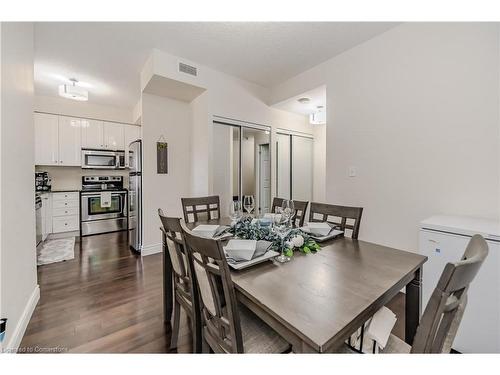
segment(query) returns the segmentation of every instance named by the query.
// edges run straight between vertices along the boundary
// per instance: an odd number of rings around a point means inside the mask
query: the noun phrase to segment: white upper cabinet
[[[104,128],[103,121],[85,119],[81,119],[82,127],[82,148],[99,149],[104,149]]]
[[[59,165],[68,166],[81,166],[81,119],[69,117],[61,116],[59,118]]]
[[[111,150],[125,150],[124,133],[124,125],[116,123],[104,122],[104,148]]]
[[[58,142],[58,116],[56,115],[40,113],[35,113],[34,116],[35,138],[35,165],[59,165]]]

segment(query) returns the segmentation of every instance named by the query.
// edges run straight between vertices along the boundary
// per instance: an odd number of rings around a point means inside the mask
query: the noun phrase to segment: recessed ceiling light
[[[310,101],[310,99],[306,97],[302,97],[302,98],[297,99],[298,102],[302,104],[308,104]]]
[[[59,86],[59,95],[66,98],[79,101],[87,101],[88,99],[88,91],[76,85],[79,82],[75,79],[71,79],[69,80],[73,83],[71,84],[64,84]]]

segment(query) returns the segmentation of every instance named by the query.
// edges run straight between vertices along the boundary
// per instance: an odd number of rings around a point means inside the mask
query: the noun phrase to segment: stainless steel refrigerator
[[[131,143],[129,147],[129,244],[132,249],[140,253],[142,246],[142,143],[140,139]]]

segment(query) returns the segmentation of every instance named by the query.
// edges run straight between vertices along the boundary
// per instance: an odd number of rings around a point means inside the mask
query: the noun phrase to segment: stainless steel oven
[[[123,176],[82,176],[81,206],[80,213],[81,221],[81,235],[83,236],[124,230],[128,230],[128,191],[123,188]]]
[[[104,150],[82,149],[82,156],[81,158],[82,168],[89,169],[125,169],[125,151],[110,151]]]

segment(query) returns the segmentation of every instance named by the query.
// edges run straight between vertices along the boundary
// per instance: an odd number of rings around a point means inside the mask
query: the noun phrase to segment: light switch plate
[[[351,177],[356,177],[356,167],[352,166],[351,165],[348,169],[348,176]]]

